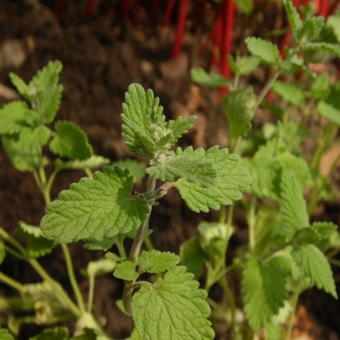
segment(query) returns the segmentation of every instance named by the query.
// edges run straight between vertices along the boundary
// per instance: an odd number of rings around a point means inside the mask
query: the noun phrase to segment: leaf
[[[43,218],[41,222],[41,227],[45,236],[48,238],[67,243],[79,240],[86,240],[88,239],[102,241],[107,238],[113,237],[120,233],[126,233],[138,227],[144,220],[148,211],[148,207],[146,201],[131,196],[131,192],[133,185],[133,180],[131,176],[117,168],[101,172],[96,172],[92,178],[83,178],[78,183],[72,184],[69,190],[62,191],[56,200],[51,203],[47,208],[47,213]]]
[[[42,236],[42,233],[41,228],[33,225],[27,224],[26,222],[20,221],[19,222],[18,226],[20,231],[25,235],[29,237],[32,236],[36,238],[38,238]]]
[[[19,93],[20,94],[24,97],[27,98],[29,95],[29,90],[28,86],[24,80],[20,77],[14,73],[11,72],[9,75],[10,79],[12,83],[16,88]]]
[[[185,118],[179,117],[177,119],[168,121],[166,124],[167,130],[168,128],[171,132],[169,139],[169,145],[172,146],[176,144],[177,140],[191,129],[192,129],[194,121],[196,120],[196,116],[190,116],[189,118]]]
[[[87,268],[87,273],[89,277],[93,277],[113,272],[116,266],[117,263],[118,262],[108,258],[102,258],[95,261],[92,261],[88,263]]]
[[[144,339],[156,339],[169,340],[188,339],[203,340],[214,339],[214,332],[211,327],[211,323],[207,319],[210,313],[210,308],[205,300],[207,296],[207,292],[199,288],[199,283],[193,279],[193,274],[186,272],[185,267],[179,266],[167,272],[162,279],[160,276],[156,281],[151,284],[145,285],[132,297],[132,315],[138,336]]]
[[[132,159],[125,159],[127,160],[122,160],[114,162],[109,166],[113,167],[117,167],[121,169],[122,170],[128,170],[128,171],[133,177],[135,182],[142,180],[145,175],[145,168],[146,168],[145,164]]]
[[[319,17],[313,17],[307,20],[303,25],[299,33],[299,38],[302,39],[304,38],[308,41],[312,41],[318,39],[323,28],[325,19],[321,16],[317,16]]]
[[[198,83],[198,84],[212,87],[216,87],[227,86],[231,85],[231,80],[230,80],[219,74],[214,72],[209,73],[207,72],[202,68],[195,68],[191,69],[191,78],[192,78],[194,82]]]
[[[63,87],[59,83],[59,76],[62,69],[62,64],[58,61],[50,61],[44,68],[40,70],[37,74],[31,81],[28,86],[28,99],[34,103],[34,108],[41,118],[43,123],[47,124],[52,123],[54,119],[56,114],[59,109]]]
[[[333,233],[335,233],[338,228],[336,225],[330,222],[314,222],[311,226],[318,234],[321,239],[326,239],[330,238]]]
[[[249,50],[253,55],[258,57],[263,61],[269,64],[274,64],[280,60],[280,57],[278,47],[274,44],[268,41],[262,39],[260,38],[250,37],[245,40],[247,47]]]
[[[295,39],[298,39],[299,35],[300,34],[298,34],[303,25],[303,23],[297,10],[292,2],[288,0],[284,0],[283,2],[287,16],[287,17]]]
[[[273,85],[272,89],[280,96],[292,104],[298,106],[300,105],[304,98],[304,94],[303,93],[296,85],[289,83],[280,81],[276,81]]]
[[[66,169],[74,169],[78,170],[91,169],[95,169],[100,168],[110,163],[110,160],[101,156],[96,155],[92,155],[90,158],[83,160],[73,160],[65,162],[58,159],[56,160],[55,164],[56,168],[61,169],[59,170]]]
[[[333,54],[339,57],[340,55],[340,44],[335,44],[323,42],[308,42],[310,43],[303,44],[300,48],[304,51],[308,51],[319,50],[327,52],[331,54]]]
[[[143,251],[138,259],[138,271],[140,272],[157,273],[161,273],[171,269],[175,267],[179,263],[180,259],[176,254],[169,252],[163,252],[155,250],[151,250],[149,251]]]
[[[14,340],[14,338],[6,328],[0,328],[0,339],[3,340]]]
[[[204,157],[206,161],[211,162],[213,168],[216,172],[216,183],[211,186],[202,186],[196,183],[189,182],[185,179],[181,179],[176,182],[175,186],[179,191],[182,198],[183,198],[190,209],[196,212],[202,211],[207,212],[210,208],[215,210],[219,209],[221,205],[230,205],[234,201],[240,199],[242,196],[241,192],[249,190],[251,179],[249,172],[242,164],[239,157],[233,154],[229,154],[227,149],[220,149],[216,146],[207,150]]]
[[[136,271],[136,263],[127,260],[117,264],[117,265],[113,275],[117,278],[128,281],[132,281],[137,279],[139,275]]]
[[[54,241],[49,240],[43,237],[35,238],[36,237],[31,237],[26,247],[26,250],[29,257],[34,258],[38,258],[46,255],[50,253],[53,249],[55,245]]]
[[[56,132],[56,136],[51,140],[50,147],[51,151],[60,156],[68,157],[68,158],[80,160],[86,160],[92,156],[92,148],[88,141],[87,135],[81,128],[70,122],[66,121],[58,121],[55,125]]]
[[[242,284],[242,291],[245,307],[245,311],[250,324],[253,329],[257,331],[270,322],[272,317],[276,314],[283,305],[288,296],[288,293],[286,287],[287,273],[281,264],[282,259],[278,256],[277,256],[264,263],[261,262],[254,257],[249,258],[243,271]]]
[[[146,169],[147,173],[152,176],[163,181],[167,181],[174,182],[182,178],[188,181],[188,182],[197,183],[202,186],[214,185],[217,172],[213,168],[213,166],[207,156],[206,152],[202,149],[193,150],[191,146],[183,150],[179,148],[174,152],[170,152],[166,155],[161,155],[158,159],[158,163]]]
[[[329,77],[327,73],[324,73],[320,75],[313,81],[311,89],[312,94],[313,98],[318,100],[326,98],[330,91],[329,86]]]
[[[250,15],[252,13],[254,5],[253,0],[236,0],[236,5],[240,11],[241,12],[247,15]]]
[[[56,327],[54,328],[45,330],[39,334],[35,336],[30,338],[30,340],[68,340],[69,338],[69,332],[67,328],[65,327]]]
[[[6,253],[5,249],[5,245],[3,241],[1,239],[0,242],[0,265],[2,264],[5,258]]]
[[[245,87],[239,90],[230,91],[225,99],[223,103],[226,114],[228,121],[228,131],[230,138],[234,139],[241,136],[245,136],[252,128],[251,121],[255,113],[256,96],[253,93],[252,87]]]
[[[41,152],[41,148],[48,142],[50,135],[50,130],[44,126],[40,126],[34,129],[27,127],[22,128],[18,136],[11,136],[7,135],[3,136],[2,141],[3,147],[6,153],[10,159],[12,163],[15,168],[21,171],[29,171],[33,172],[40,165],[42,158]]]
[[[290,240],[293,236],[295,232],[308,226],[309,224],[309,220],[305,201],[300,187],[295,177],[293,176],[283,176],[281,187],[282,190],[281,195],[281,217],[280,228],[286,239],[286,240]]]
[[[235,73],[239,75],[246,75],[252,72],[259,64],[261,60],[261,59],[255,56],[237,56],[235,62],[234,59],[230,56],[228,60],[233,71]]]
[[[335,14],[329,17],[328,16],[327,22],[327,26],[330,27],[333,32],[335,36],[337,41],[340,42],[340,23],[339,25],[340,19],[340,14]]]
[[[337,294],[335,285],[333,277],[330,266],[325,256],[316,246],[309,244],[310,245],[305,245],[294,248],[292,252],[293,259],[306,276],[308,276],[316,286],[320,289],[322,289],[337,298]]]
[[[317,106],[317,111],[323,116],[327,118],[332,122],[338,125],[340,125],[340,110],[331,105],[324,101],[320,101]]]
[[[123,133],[122,133],[127,145],[131,151],[140,156],[144,156],[151,157],[157,148],[157,142],[163,137],[171,133],[168,128],[167,130],[164,125],[165,116],[163,114],[163,107],[159,105],[159,98],[155,97],[152,90],[145,91],[141,85],[137,84],[132,84],[129,87],[125,95],[125,103],[123,103],[123,112],[122,116],[123,124]]]

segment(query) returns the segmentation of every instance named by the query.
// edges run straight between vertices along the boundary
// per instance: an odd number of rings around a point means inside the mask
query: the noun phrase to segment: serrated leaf
[[[133,176],[134,180],[134,182],[137,182],[141,180],[145,175],[145,168],[146,168],[145,164],[132,159],[125,159],[127,160],[122,160],[111,163],[112,164],[109,166],[121,168],[119,169],[123,170],[128,170],[129,174]]]
[[[67,328],[65,327],[56,327],[54,328],[45,330],[39,334],[35,336],[30,338],[30,340],[68,340],[69,338],[69,332]]]
[[[242,278],[242,291],[245,307],[245,311],[250,324],[254,330],[258,330],[265,326],[278,311],[283,306],[288,294],[286,287],[287,273],[281,265],[279,256],[277,256],[264,263],[261,262],[254,257],[252,257],[247,261]]]
[[[38,258],[46,255],[50,253],[53,249],[55,245],[54,241],[49,240],[43,237],[35,238],[36,237],[31,237],[26,247],[26,251],[29,257],[36,258]]]
[[[248,191],[250,187],[251,179],[249,172],[241,163],[239,156],[233,154],[229,154],[227,149],[220,149],[216,146],[204,151],[204,159],[212,164],[213,168],[216,172],[216,181],[214,185],[210,186],[202,186],[196,183],[189,182],[185,179],[181,179],[176,182],[175,186],[179,191],[182,198],[183,198],[190,209],[197,212],[201,211],[206,212],[210,209],[218,210],[221,205],[229,205],[242,197],[241,191]]]
[[[316,17],[313,17],[307,20],[303,25],[299,33],[299,39],[305,39],[308,41],[312,41],[318,39],[320,35],[322,29],[324,25],[324,17],[320,16]]]
[[[18,136],[11,136],[7,135],[3,136],[2,141],[3,146],[6,153],[10,159],[12,163],[15,168],[21,171],[34,171],[40,164],[42,157],[41,152],[41,148],[48,142],[50,135],[50,130],[44,126],[40,126],[36,128],[32,128],[26,127],[22,128]]]
[[[146,169],[147,173],[152,176],[163,181],[167,181],[174,182],[181,178],[193,183],[197,183],[203,186],[213,185],[215,183],[216,173],[210,161],[206,157],[206,152],[202,149],[193,150],[191,146],[183,150],[179,148],[174,152],[170,152],[166,155],[161,155],[158,160],[157,164]]]
[[[89,277],[93,277],[113,272],[118,262],[108,258],[101,258],[101,259],[94,261],[89,262],[87,266],[87,273]]]
[[[113,275],[117,278],[128,281],[132,281],[137,279],[139,275],[136,270],[136,263],[128,260],[124,260],[126,261],[121,262],[117,265]]]
[[[239,90],[230,91],[225,99],[223,103],[226,114],[228,121],[228,129],[229,137],[234,139],[241,136],[245,136],[252,128],[251,121],[255,113],[256,98],[253,92],[252,87],[245,87]]]
[[[231,85],[231,80],[226,78],[223,76],[217,73],[213,72],[209,73],[207,72],[202,68],[194,68],[192,69],[191,70],[191,78],[192,78],[194,82],[198,83],[198,84],[212,87],[216,87],[227,86]]]
[[[151,250],[149,251],[143,251],[138,259],[138,271],[141,272],[156,273],[160,273],[164,272],[173,268],[178,264],[180,259],[176,254],[169,252],[163,252],[155,250]]]
[[[289,23],[295,38],[297,39],[298,37],[299,30],[302,28],[303,24],[303,23],[297,10],[292,2],[288,0],[289,1],[285,0],[283,2],[287,16]]]
[[[273,85],[272,90],[289,102],[294,105],[299,106],[304,98],[303,90],[302,92],[296,85],[289,83],[280,81],[276,81]]]
[[[318,100],[326,98],[329,93],[329,77],[327,73],[325,73],[320,75],[312,82],[311,92],[313,96],[313,98]]]
[[[14,340],[14,338],[6,328],[0,328],[0,339],[3,340]]]
[[[65,162],[58,159],[56,160],[55,164],[56,168],[60,169],[74,169],[78,170],[91,169],[95,169],[100,168],[110,163],[110,160],[101,156],[96,155],[92,155],[90,158],[83,160],[73,160]]]
[[[159,278],[151,284],[143,286],[132,298],[132,315],[138,335],[144,339],[153,339],[172,340],[185,339],[206,340],[214,338],[214,332],[211,327],[211,323],[207,319],[210,313],[210,308],[205,300],[207,296],[207,292],[199,288],[199,283],[193,279],[193,274],[186,272],[185,267],[179,266],[167,272],[163,278]]]
[[[232,69],[235,74],[244,75],[246,75],[252,72],[259,64],[261,60],[259,57],[253,56],[237,56],[235,61],[230,55],[229,59],[229,63]]]
[[[107,238],[113,237],[120,233],[126,233],[137,228],[144,220],[148,211],[148,206],[146,201],[131,196],[131,192],[133,185],[133,180],[131,176],[117,168],[113,170],[109,170],[102,172],[96,172],[92,178],[83,178],[78,183],[72,184],[69,190],[62,191],[56,200],[51,203],[47,208],[47,212],[41,222],[41,227],[45,236],[48,238],[67,243],[82,239],[83,240],[91,239],[101,241]]]
[[[176,144],[177,140],[191,129],[192,129],[194,121],[196,120],[196,116],[190,116],[189,118],[185,118],[179,117],[177,119],[168,121],[166,124],[167,129],[171,130],[171,134],[169,140],[169,145],[172,146]]]
[[[309,225],[309,219],[308,215],[305,201],[300,187],[295,177],[293,176],[283,176],[281,186],[281,215],[280,228],[286,240],[290,240],[297,231],[306,227]]]
[[[274,44],[268,41],[262,39],[260,38],[250,37],[245,40],[248,49],[253,55],[258,57],[263,61],[269,64],[273,64],[280,60],[280,57],[278,47]]]
[[[27,236],[32,236],[36,238],[38,238],[42,236],[42,233],[41,228],[33,225],[27,224],[26,222],[20,221],[19,220],[18,226],[21,232]]]
[[[6,253],[5,248],[4,242],[1,239],[0,241],[0,265],[1,265],[5,258]]]
[[[340,44],[335,44],[323,42],[308,42],[310,43],[303,44],[300,48],[304,51],[310,51],[319,50],[333,54],[339,57],[340,55]]]
[[[318,234],[320,238],[328,239],[338,228],[336,225],[330,222],[314,222],[311,226]]]
[[[326,257],[316,246],[309,244],[311,245],[304,245],[294,248],[292,252],[293,259],[306,276],[308,276],[317,287],[331,294],[337,299],[337,294],[335,285],[331,269]]]
[[[82,160],[86,160],[92,156],[92,148],[89,142],[86,134],[81,128],[77,126],[73,123],[66,121],[58,121],[55,125],[56,132],[55,136],[50,143],[50,147],[51,151],[60,156],[67,157],[73,159]]]
[[[328,16],[327,22],[327,26],[331,28],[338,42],[340,43],[340,14],[335,14],[329,17]]]
[[[97,335],[95,331],[94,330],[89,328],[85,328],[84,333],[82,334],[71,338],[70,340],[108,340],[108,338],[104,336],[102,337]]]
[[[323,116],[327,118],[332,122],[338,124],[336,125],[340,125],[340,110],[336,108],[330,104],[324,101],[320,101],[317,106],[317,111]]]
[[[12,83],[15,86],[17,90],[22,96],[27,98],[28,94],[29,94],[28,87],[28,86],[24,80],[20,77],[14,73],[10,73],[9,76]]]
[[[122,128],[125,141],[131,151],[140,156],[152,156],[157,148],[157,142],[162,138],[171,133],[164,126],[165,117],[163,114],[163,107],[159,105],[159,98],[155,97],[152,90],[145,91],[141,85],[137,84],[131,84],[128,89],[125,95],[125,103],[123,103],[123,112],[122,116],[123,124]]]

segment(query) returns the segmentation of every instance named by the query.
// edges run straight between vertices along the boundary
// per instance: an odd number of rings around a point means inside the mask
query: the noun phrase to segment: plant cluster
[[[340,122],[339,83],[331,83],[327,74],[318,76],[308,68],[308,60],[340,55],[339,41],[333,26],[313,14],[307,6],[302,19],[291,2],[284,1],[294,38],[293,45],[286,50],[287,58],[282,60],[277,45],[253,36],[245,40],[251,56],[238,56],[229,60],[236,77],[233,82],[217,74],[210,74],[201,69],[194,69],[192,74],[195,81],[208,86],[229,86],[230,90],[223,102],[228,123],[229,149],[213,146],[209,150],[178,147],[178,140],[192,128],[196,117],[167,120],[157,97],[139,84],[131,84],[126,93],[122,113],[122,133],[129,150],[146,162],[127,160],[113,163],[95,154],[84,131],[73,123],[66,121],[55,121],[62,94],[59,78],[62,67],[60,62],[50,62],[28,83],[13,73],[9,77],[23,99],[4,105],[0,110],[0,131],[4,150],[17,170],[31,172],[45,199],[46,211],[38,227],[19,221],[18,236],[27,238],[24,244],[0,227],[0,263],[9,254],[28,263],[41,277],[40,283],[23,284],[0,271],[0,281],[17,290],[19,297],[2,297],[2,308],[29,311],[28,316],[21,317],[14,313],[6,329],[0,328],[0,339],[11,340],[23,323],[34,323],[48,327],[30,340],[111,340],[94,309],[96,276],[111,273],[115,279],[124,281],[122,299],[116,302],[121,311],[133,319],[134,329],[129,340],[213,339],[220,323],[227,324],[231,339],[255,339],[259,334],[270,340],[291,338],[293,319],[299,295],[307,288],[315,286],[337,297],[336,289],[330,265],[340,248],[340,238],[336,226],[329,222],[312,222],[310,216],[320,200],[334,197],[329,180],[319,173],[320,158],[336,137]],[[169,190],[177,190],[189,209],[195,212],[220,211],[219,221],[213,222],[204,221],[199,224],[197,235],[189,239],[181,246],[180,254],[154,249],[151,241],[150,214]],[[103,258],[89,263],[86,269],[89,286],[86,300],[79,288],[68,243],[80,241],[87,250],[103,250]],[[62,250],[72,290],[72,295],[40,265],[39,259],[59,246]],[[234,213],[236,203],[245,212],[249,243],[238,248],[231,259],[229,245],[236,228]],[[87,176],[60,193],[56,199],[51,199],[51,189],[59,172],[68,169],[82,169]],[[244,77],[261,64],[271,67],[272,75],[259,94],[255,95],[252,86],[241,86]],[[322,125],[312,160],[308,164],[301,144],[308,135],[307,122],[315,117]],[[262,129],[251,132],[253,119],[260,106],[272,111],[277,119],[276,124],[265,124]],[[230,274],[239,279],[242,290],[242,305],[230,284]],[[279,104],[265,103],[264,99],[271,89],[283,100]],[[210,293],[213,286],[220,286],[224,293],[223,299],[214,300]],[[72,333],[65,327],[51,327],[71,318],[76,321]],[[134,184],[145,179],[145,191],[135,192]],[[302,74],[298,85],[294,83],[296,73]],[[306,187],[310,190],[306,201],[304,194]],[[288,319],[288,327],[283,326]]]

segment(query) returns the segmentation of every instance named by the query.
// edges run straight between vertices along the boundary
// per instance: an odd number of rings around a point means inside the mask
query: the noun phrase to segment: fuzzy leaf
[[[86,160],[92,156],[92,148],[88,141],[87,135],[81,128],[70,122],[64,121],[58,121],[55,125],[56,135],[53,139],[50,144],[50,149],[56,154],[60,156],[67,157],[73,159],[82,160]]]
[[[297,10],[291,1],[287,0],[284,0],[283,2],[288,19],[289,23],[295,38],[297,38],[299,30],[302,28],[303,23]]]
[[[6,328],[0,328],[0,339],[3,340],[14,340],[14,338]]]
[[[293,258],[296,263],[306,276],[310,278],[313,284],[315,284],[318,288],[323,290],[331,294],[337,299],[337,294],[335,285],[331,269],[326,257],[316,246],[310,244],[308,245],[304,245],[294,248],[292,254]]]
[[[241,191],[248,191],[250,186],[251,178],[247,169],[242,165],[239,157],[233,154],[229,154],[227,149],[220,149],[216,146],[206,150],[208,151],[201,150],[202,156],[206,161],[211,163],[216,173],[216,181],[214,185],[210,186],[202,186],[197,183],[190,182],[185,179],[181,179],[176,182],[175,186],[179,191],[182,198],[183,198],[190,209],[197,212],[201,211],[206,212],[210,209],[218,210],[221,205],[229,205],[242,197]]]
[[[35,336],[30,338],[30,340],[68,340],[69,338],[69,332],[67,328],[65,327],[56,327],[54,328],[45,330],[39,334]]]
[[[241,75],[246,75],[252,72],[259,64],[261,60],[261,59],[255,56],[237,56],[235,61],[230,55],[229,60],[229,62],[232,69],[234,73]]]
[[[113,275],[117,278],[128,281],[132,281],[137,279],[139,275],[136,271],[136,263],[127,260],[117,264],[117,265]]]
[[[324,25],[324,17],[320,16],[316,17],[313,17],[307,20],[303,25],[299,34],[300,39],[304,38],[308,41],[312,41],[318,39]]]
[[[78,183],[72,184],[69,190],[62,191],[59,195],[57,199],[50,204],[47,209],[47,213],[42,220],[41,225],[44,235],[48,238],[56,240],[60,242],[72,242],[80,239],[85,240],[89,239],[101,241],[114,236],[120,233],[126,233],[138,227],[144,220],[148,211],[148,207],[146,201],[132,197],[131,192],[133,185],[133,179],[124,172],[117,168],[113,170],[109,170],[102,172],[96,172],[92,178],[83,178]]]
[[[282,259],[277,256],[264,263],[262,263],[254,257],[252,257],[247,261],[245,269],[243,270],[242,287],[242,291],[245,307],[245,311],[250,324],[254,330],[258,330],[265,326],[278,311],[283,306],[288,294],[285,286],[287,278],[287,273],[281,264]]]
[[[340,55],[340,44],[335,44],[323,42],[311,42],[309,43],[303,44],[301,47],[302,50],[306,51],[315,50],[319,50],[333,54],[339,57]]]
[[[320,101],[317,106],[317,109],[319,113],[323,116],[327,118],[332,122],[338,125],[340,125],[340,110],[336,108],[330,104],[324,101]]]
[[[273,64],[280,60],[280,57],[278,47],[274,44],[268,41],[262,39],[260,38],[250,37],[245,40],[246,42],[247,47],[249,50],[253,55],[258,57],[263,61],[269,64]]]
[[[188,181],[188,182],[197,183],[203,186],[213,185],[215,183],[216,173],[210,161],[206,156],[205,150],[201,149],[193,150],[191,146],[183,150],[179,147],[175,152],[171,152],[166,156],[160,157],[157,165],[145,169],[147,173],[152,176],[163,181],[167,181],[174,182],[182,178]]]
[[[25,97],[26,99],[29,94],[29,90],[28,86],[24,80],[20,77],[14,73],[10,73],[9,76],[12,83],[16,88],[19,93],[20,94],[24,97]]]
[[[78,170],[89,169],[95,169],[100,168],[110,163],[110,160],[101,156],[93,155],[89,158],[84,160],[73,160],[65,162],[62,161],[58,159],[56,160],[55,165],[58,169],[74,169]]]
[[[290,83],[280,81],[276,81],[273,85],[272,89],[280,96],[282,97],[289,102],[294,105],[299,106],[303,99],[304,99],[304,95],[302,91],[295,85]]]
[[[164,272],[173,268],[178,264],[180,259],[176,254],[169,252],[163,252],[155,250],[151,250],[149,251],[143,251],[138,259],[138,270],[141,272],[156,273],[160,273]]]
[[[245,87],[241,89],[229,92],[229,93],[224,102],[224,109],[226,113],[228,121],[228,128],[229,136],[234,139],[241,136],[245,136],[252,128],[251,121],[255,113],[254,109],[255,109],[256,98],[253,92],[252,87]]]
[[[132,303],[132,315],[138,335],[143,339],[153,339],[172,340],[185,339],[206,340],[214,338],[214,332],[211,327],[211,323],[207,319],[210,313],[210,308],[206,301],[207,293],[203,290],[198,288],[200,284],[193,279],[193,274],[186,272],[185,267],[179,266],[167,272],[163,278],[159,278],[151,284],[145,285],[133,296]]]
[[[228,86],[231,84],[231,80],[227,79],[223,76],[217,73],[213,72],[209,73],[207,72],[202,68],[193,68],[191,71],[191,76],[194,82],[199,83],[197,84],[213,87]]]
[[[169,137],[169,142],[170,146],[172,146],[176,144],[177,140],[191,129],[192,129],[194,121],[196,120],[196,116],[190,116],[189,118],[185,118],[179,117],[177,119],[168,121],[165,126],[171,131],[170,139]]]
[[[109,166],[113,167],[117,167],[121,169],[122,170],[128,170],[129,174],[133,176],[134,180],[134,182],[137,182],[141,180],[145,175],[145,164],[132,159],[125,159],[127,160],[122,160],[114,162]]]

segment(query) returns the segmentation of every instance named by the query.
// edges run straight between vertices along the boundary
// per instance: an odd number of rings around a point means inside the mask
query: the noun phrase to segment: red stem
[[[185,24],[189,8],[190,0],[180,0],[179,14],[178,19],[175,36],[175,39],[171,55],[173,59],[174,58],[179,54],[182,46],[184,36],[185,28]]]
[[[168,0],[166,4],[165,14],[162,23],[161,27],[165,27],[169,26],[171,18],[173,14],[174,7],[176,2],[176,0]]]
[[[215,66],[219,65],[220,59],[220,51],[222,44],[223,19],[223,13],[222,8],[223,4],[224,3],[220,4],[216,12],[215,16],[216,18],[214,27],[212,33],[213,51],[211,63],[214,67]]]
[[[331,6],[330,7],[328,12],[328,16],[329,16],[335,13],[340,2],[339,0],[335,0]]]

